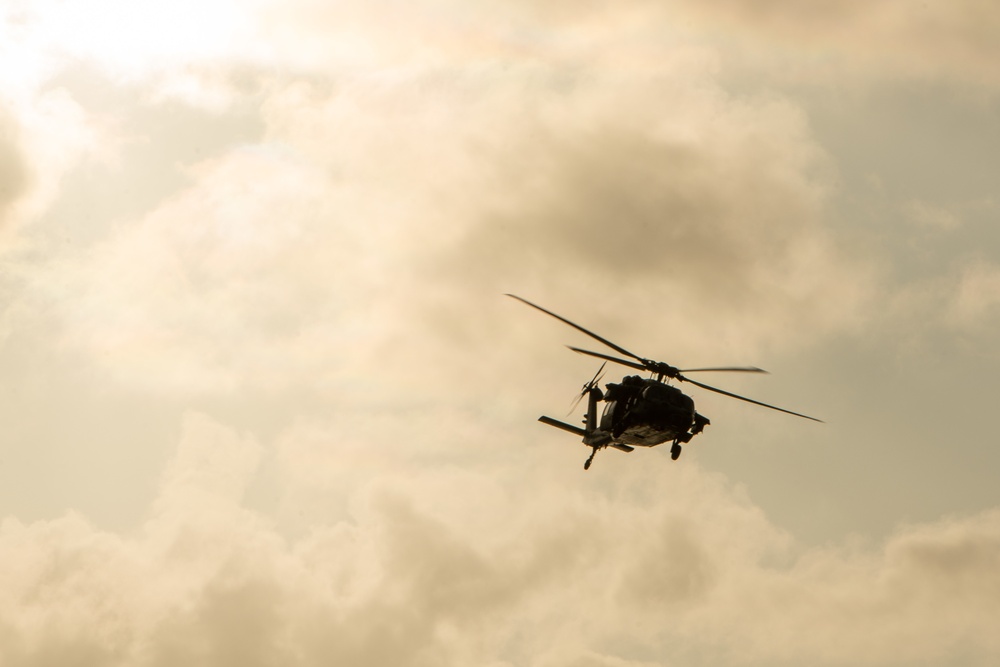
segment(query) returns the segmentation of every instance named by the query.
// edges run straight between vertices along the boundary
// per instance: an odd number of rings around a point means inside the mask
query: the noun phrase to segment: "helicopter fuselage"
[[[686,442],[707,423],[707,419],[696,413],[693,400],[677,388],[652,379],[644,379],[638,376],[628,376],[619,384],[608,384],[603,398],[605,405],[598,429],[612,436],[612,442],[636,446],[651,447],[669,441]],[[692,431],[697,424],[701,425],[696,431]]]
[[[658,379],[644,379],[639,376],[627,376],[620,384],[610,383],[606,385],[606,393],[601,391],[593,381],[584,387],[589,399],[584,429],[544,416],[538,418],[541,422],[581,436],[584,444],[596,450],[609,446],[629,453],[636,447],[652,447],[672,440],[671,456],[674,460],[680,455],[681,443],[687,443],[710,423],[709,419],[695,411],[693,400],[678,389]],[[598,418],[597,403],[605,401],[604,413]],[[592,456],[584,467],[589,467]]]

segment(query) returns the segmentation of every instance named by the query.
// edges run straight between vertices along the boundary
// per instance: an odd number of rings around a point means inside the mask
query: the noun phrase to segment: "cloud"
[[[791,71],[814,82],[839,79],[845,68],[856,77],[915,77],[964,82],[992,89],[999,83],[994,33],[1000,17],[994,7],[984,0],[934,1],[915,6],[903,0],[880,3],[876,8],[862,2],[814,2],[807,5],[781,0],[746,5],[730,1],[653,3],[643,0],[620,3],[550,4],[479,2],[473,6],[442,0],[428,0],[403,6],[390,2],[332,5],[313,0],[234,2],[224,0],[170,5],[101,0],[84,8],[69,8],[48,0],[12,13],[5,25],[29,75],[7,77],[40,80],[69,61],[93,62],[116,80],[151,82],[163,92],[219,108],[231,97],[222,94],[218,68],[250,68],[275,75],[291,72],[337,78],[363,72],[446,66],[457,62],[529,66],[543,62],[557,63],[570,71],[584,63],[603,62],[611,68],[654,69],[664,56],[664,45],[708,53],[721,44],[727,50],[736,42],[740,65],[764,60],[771,71]]]
[[[296,372],[296,357],[307,366],[318,362],[310,356],[331,343],[319,343],[352,300],[349,279],[349,258],[359,249],[350,243],[351,226],[331,205],[322,176],[276,146],[241,149],[195,169],[196,185],[172,197],[149,215],[67,260],[50,275],[45,290],[58,289],[70,344],[88,351],[125,383],[172,391],[225,392],[245,381],[256,387],[281,389]],[[77,276],[69,296],[59,277],[67,274]],[[349,327],[336,335],[351,336]]]
[[[961,219],[954,213],[948,209],[937,206],[921,200],[912,200],[903,205],[903,212],[907,219],[920,228],[943,232],[949,232],[958,229],[962,223]]]
[[[95,387],[111,383],[161,404],[223,404],[238,423],[270,419],[281,425],[274,440],[190,413],[145,521],[124,535],[101,529],[79,513],[29,523],[9,516],[0,526],[0,661],[5,664],[424,665],[890,664],[894,661],[993,664],[996,654],[996,512],[902,528],[884,544],[803,548],[726,478],[652,452],[603,458],[587,477],[578,469],[587,451],[542,447],[530,424],[512,430],[510,415],[551,396],[565,377],[534,365],[569,331],[500,296],[509,290],[545,304],[644,354],[729,363],[761,349],[793,349],[856,327],[871,311],[873,270],[839,243],[829,200],[837,178],[800,107],[782,96],[729,94],[719,82],[719,55],[660,20],[662,10],[637,2],[621,15],[604,5],[462,5],[446,2],[336,6],[325,3],[206,5],[193,32],[188,3],[153,11],[109,1],[86,11],[39,4],[39,34],[55,63],[81,58],[159,100],[179,99],[227,118],[240,103],[256,107],[261,134],[187,165],[180,189],[80,249],[63,249],[32,268],[26,291],[73,362],[85,364]],[[0,167],[16,176],[21,154],[38,198],[27,219],[40,220],[63,175],[101,151],[106,134],[73,93],[37,82],[14,112],[27,140],[0,140]],[[964,277],[960,316],[979,324],[992,312],[993,276],[986,265]],[[868,20],[831,4],[830,14],[848,13],[832,38],[810,23],[823,44]],[[946,224],[940,213],[917,207],[915,215]]]
[[[876,6],[862,2],[821,2],[805,4],[780,0],[749,5],[729,0],[718,0],[705,3],[675,2],[674,6],[685,13],[703,20],[702,27],[709,31],[724,29],[733,34],[751,37],[757,46],[764,45],[780,54],[790,50],[815,65],[807,69],[813,78],[833,61],[847,65],[854,74],[866,77],[913,77],[957,81],[993,89],[1000,83],[1000,54],[995,40],[990,37],[1000,23],[1000,10],[991,3],[980,0],[963,0],[959,2],[926,2],[916,6],[903,0],[880,3]]]
[[[1000,267],[986,262],[977,262],[966,267],[962,270],[954,297],[947,312],[949,325],[961,330],[970,330],[979,328],[988,322],[992,323],[997,306],[1000,305]]]
[[[37,225],[54,201],[59,197],[62,178],[74,168],[91,160],[101,160],[105,155],[101,143],[103,129],[77,101],[62,88],[55,88],[23,96],[15,94],[0,100],[0,176],[4,177],[0,190],[0,228],[8,248],[24,245],[23,233],[31,226]]]
[[[8,114],[0,113],[0,231],[6,231],[7,223],[12,216],[15,205],[28,189],[30,182],[29,171],[24,158],[16,127]]]
[[[948,266],[938,274],[908,283],[887,297],[887,308],[881,317],[886,333],[899,343],[899,349],[911,354],[924,355],[936,337],[942,337],[951,345],[960,345],[980,358],[993,356],[995,348],[994,334],[1000,302],[1000,269],[991,262],[981,259],[967,259]]]
[[[7,665],[32,666],[73,658],[79,664],[271,664],[308,665],[331,662],[354,664],[667,665],[683,659],[693,664],[887,664],[902,660],[945,665],[961,656],[971,664],[988,664],[999,649],[989,620],[995,617],[1000,515],[996,511],[902,528],[883,545],[800,549],[724,478],[657,458],[651,465],[625,467],[602,479],[580,473],[532,474],[531,469],[474,471],[408,464],[403,477],[377,472],[361,487],[328,486],[328,495],[347,494],[351,511],[288,536],[265,511],[248,509],[243,495],[259,471],[260,448],[250,439],[198,415],[189,415],[175,457],[164,473],[160,495],[141,529],[125,537],[99,530],[77,514],[26,525],[8,517],[0,528],[4,597],[0,604],[0,656]]]
[[[7,15],[4,27],[10,32],[13,48],[22,49],[33,57],[28,61],[35,66],[36,75],[44,75],[72,60],[86,61],[102,67],[119,80],[140,78],[162,69],[231,55],[244,33],[244,13],[225,0],[197,5],[182,1],[166,7],[150,2],[130,3],[119,0],[99,0],[84,7],[67,7],[57,1],[44,0],[19,6],[19,11]]]
[[[574,305],[593,298],[619,304],[614,311],[646,313],[644,326],[654,329],[669,321],[676,347],[698,356],[751,354],[766,346],[792,345],[853,326],[866,306],[871,273],[840,250],[824,224],[829,169],[800,111],[784,99],[734,99],[670,66],[656,77],[634,79],[596,70],[568,83],[554,70],[509,73],[499,69],[402,72],[390,80],[363,77],[342,85],[297,83],[273,90],[261,110],[267,127],[260,141],[188,168],[191,185],[99,243],[51,266],[49,291],[56,289],[66,342],[112,372],[119,381],[157,390],[223,395],[243,386],[262,392],[357,383],[370,368],[392,366],[408,384],[426,382],[428,366],[456,356],[459,364],[490,363],[482,349],[501,338],[499,294],[513,290],[572,314]]]
[[[715,85],[715,56],[680,39],[665,45],[649,38],[637,17],[651,10],[644,4],[613,18],[598,4],[580,15],[491,6],[471,14],[444,2],[415,6],[397,22],[375,21],[373,11],[299,3],[287,8],[254,5],[212,50],[196,38],[185,55],[163,52],[166,69],[146,68],[162,94],[188,96],[225,113],[225,102],[243,95],[230,79],[257,76],[266,130],[257,145],[213,157],[188,172],[195,183],[85,253],[53,268],[51,280],[62,288],[64,274],[83,275],[78,288],[57,297],[69,344],[109,368],[120,382],[222,394],[244,385],[281,391],[318,369],[319,383],[335,381],[373,356],[400,348],[398,331],[425,332],[446,339],[471,327],[475,338],[496,329],[497,310],[482,305],[485,296],[511,291],[570,310],[587,300],[616,304],[616,311],[643,313],[649,331],[670,326],[676,351],[689,356],[755,356],[762,347],[786,348],[856,325],[867,307],[872,279],[869,268],[842,251],[825,223],[832,172],[801,111],[787,99],[730,97]],[[484,48],[461,37],[470,23],[493,37]],[[276,74],[291,63],[308,73],[292,84]],[[368,351],[347,360],[330,349],[359,343]],[[573,27],[557,39],[538,28],[561,20]],[[93,43],[77,41],[68,44],[88,53]],[[228,16],[222,4],[208,13]]]
[[[567,89],[537,91],[545,109],[536,129],[508,141],[517,148],[495,159],[504,169],[480,210],[466,216],[475,220],[439,266],[451,280],[478,281],[484,291],[504,291],[504,285],[525,285],[525,296],[550,304],[569,304],[578,311],[583,301],[612,304],[611,311],[641,313],[644,326],[654,329],[668,327],[677,346],[708,355],[712,346],[753,354],[766,342],[794,345],[794,338],[852,328],[864,308],[871,277],[868,268],[841,252],[825,224],[825,202],[832,180],[823,153],[813,141],[801,111],[781,99],[732,99],[703,81],[695,86],[681,76],[634,80],[598,77]]]

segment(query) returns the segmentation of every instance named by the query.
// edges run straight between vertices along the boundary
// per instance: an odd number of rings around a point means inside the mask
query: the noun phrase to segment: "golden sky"
[[[995,665],[1000,658],[1000,505],[996,378],[1000,376],[1000,5],[983,0],[514,2],[257,0],[93,1],[9,0],[0,6],[0,666],[470,665],[559,667]],[[773,375],[712,377],[711,384],[826,419],[819,425],[690,388],[711,425],[672,462],[667,448],[599,454],[591,471],[581,470],[589,450],[571,436],[534,421],[542,413],[561,418],[597,364],[562,347],[595,342],[501,295],[510,291],[542,304],[643,355],[684,367],[758,364]]]

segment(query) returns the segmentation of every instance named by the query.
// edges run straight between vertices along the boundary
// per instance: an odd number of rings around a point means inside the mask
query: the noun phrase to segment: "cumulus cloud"
[[[951,326],[966,330],[978,328],[987,322],[992,323],[997,306],[1000,305],[1000,268],[988,262],[977,262],[967,267],[962,271],[956,291],[948,312],[948,320]]]
[[[240,151],[201,166],[196,172],[198,185],[164,203],[158,210],[73,259],[61,270],[78,276],[77,294],[63,303],[75,343],[101,355],[113,371],[128,382],[198,392],[208,388],[225,391],[245,377],[252,377],[262,387],[282,380],[267,369],[275,364],[275,354],[290,365],[296,355],[291,349],[274,349],[285,341],[304,343],[315,327],[317,313],[337,305],[337,297],[347,290],[337,279],[338,256],[351,250],[330,237],[344,223],[332,217],[323,220],[320,179],[279,149],[264,148]]]
[[[95,4],[94,31],[71,29],[92,18],[88,11],[41,2],[23,19],[51,58],[13,113],[28,140],[0,138],[1,207],[26,192],[18,174],[39,175],[34,220],[57,193],[59,178],[103,147],[106,132],[67,89],[43,86],[45,68],[80,58],[142,92],[153,106],[168,98],[226,117],[238,103],[254,107],[260,135],[183,165],[179,189],[80,248],[63,249],[32,269],[24,297],[46,312],[46,333],[105,386],[184,404],[224,404],[242,425],[263,413],[282,426],[274,440],[190,413],[147,516],[131,533],[109,533],[78,513],[36,522],[9,517],[0,526],[0,661],[5,664],[238,665],[450,665],[883,664],[900,660],[987,665],[999,650],[987,619],[996,618],[996,512],[902,528],[883,544],[803,548],[739,489],[690,460],[680,467],[653,451],[600,460],[610,474],[585,477],[560,448],[540,447],[534,423],[512,429],[536,398],[548,405],[565,381],[533,365],[553,352],[568,330],[500,296],[514,291],[572,317],[645,355],[729,364],[760,350],[802,346],[857,326],[872,304],[872,268],[839,245],[829,200],[837,179],[800,106],[779,94],[739,95],[719,85],[719,56],[663,19],[662,7],[508,3],[464,4],[445,1],[347,6],[318,2],[174,5],[153,10],[111,1]],[[955,321],[982,324],[997,302],[994,270],[985,264],[963,276]],[[897,33],[849,7],[830,6],[833,36],[809,16],[787,16],[826,43],[855,28],[882,36]],[[718,3],[707,9],[764,34],[785,29]],[[915,203],[913,218],[944,229],[954,222],[941,211]],[[320,408],[299,408],[298,399],[320,394]],[[171,142],[151,129],[142,141]]]
[[[946,232],[954,231],[961,226],[961,219],[953,212],[945,208],[919,200],[912,200],[903,205],[903,214],[918,227],[935,231]]]
[[[660,327],[667,320],[678,344],[692,344],[693,339],[750,350],[769,336],[850,326],[865,299],[865,268],[842,255],[821,224],[829,173],[799,111],[780,100],[730,100],[716,91],[653,80],[607,83],[551,95],[552,113],[539,141],[527,140],[498,186],[504,200],[480,214],[481,221],[454,250],[453,272],[494,285],[511,280],[566,299],[582,300],[582,293],[645,313],[648,327]],[[483,258],[468,272],[467,257]],[[590,109],[590,115],[580,119],[579,109]],[[738,328],[744,340],[731,336]]]
[[[62,295],[68,340],[111,368],[121,380],[199,391],[226,392],[239,385],[282,388],[312,375],[325,380],[399,346],[402,338],[443,337],[436,355],[454,354],[452,322],[461,321],[482,341],[496,340],[497,297],[508,290],[551,304],[578,305],[595,296],[647,314],[649,328],[669,320],[678,346],[708,356],[713,346],[740,355],[851,327],[867,304],[869,272],[842,252],[823,225],[829,170],[800,111],[783,99],[735,99],[669,64],[656,76],[622,76],[597,68],[566,81],[558,67],[509,72],[494,67],[434,69],[331,83],[299,83],[275,88],[261,108],[266,127],[262,140],[188,169],[193,185],[54,271],[76,275],[75,295]],[[392,358],[398,371],[413,363],[413,353]]]
[[[167,7],[152,3],[130,3],[117,0],[100,0],[87,6],[67,6],[57,1],[43,0],[39,2],[23,3],[5,16],[4,26],[9,31],[13,48],[25,51],[30,57],[28,71],[38,77],[43,76],[72,60],[84,60],[104,68],[118,79],[137,79],[180,65],[233,55],[235,46],[244,34],[245,13],[226,0],[197,5],[187,2],[178,2]]]
[[[673,4],[691,15],[703,18],[709,31],[725,25],[730,33],[753,37],[757,46],[765,44],[767,49],[792,49],[816,66],[809,70],[812,76],[830,64],[831,57],[862,76],[887,77],[902,76],[958,81],[995,88],[1000,81],[1000,54],[995,40],[991,38],[1000,23],[1000,12],[994,4],[980,0],[963,0],[959,2],[932,1],[917,5],[901,0],[873,4],[855,1],[799,3],[782,0],[750,4],[722,0],[694,3],[682,1]]]
[[[8,246],[23,241],[19,236],[22,231],[41,220],[47,210],[59,196],[62,178],[74,168],[91,160],[99,160],[106,156],[100,142],[102,129],[84,108],[63,89],[56,88],[29,95],[13,95],[0,97],[0,176],[4,177],[0,190],[0,225]]]
[[[411,466],[405,478],[375,474],[362,488],[329,487],[329,494],[346,493],[352,509],[335,520],[309,526],[290,537],[263,512],[246,508],[243,494],[257,473],[260,449],[251,439],[198,415],[190,415],[147,522],[134,534],[122,537],[99,530],[77,515],[29,524],[6,518],[0,531],[5,596],[0,603],[0,657],[10,665],[42,665],[72,659],[83,665],[235,664],[493,664],[502,665],[621,664],[666,665],[682,659],[697,664],[878,664],[898,660],[947,665],[959,657],[984,666],[999,648],[990,621],[997,614],[998,514],[994,512],[902,528],[881,547],[800,549],[725,480],[696,468],[660,463],[623,469],[624,476],[581,487],[579,472],[541,485],[451,468]],[[475,505],[479,521],[466,521],[467,504]]]
[[[0,230],[5,230],[8,220],[13,214],[13,210],[17,201],[22,197],[29,187],[29,174],[19,139],[17,129],[9,115],[0,111]]]
[[[220,68],[250,67],[267,72],[322,73],[333,78],[363,71],[444,65],[457,62],[558,63],[570,67],[598,58],[610,65],[646,68],[661,58],[664,41],[676,47],[749,40],[740,57],[756,61],[764,58],[773,69],[796,68],[813,80],[829,80],[831,63],[861,76],[918,76],[996,86],[998,78],[996,47],[992,36],[1000,18],[992,4],[979,0],[925,2],[916,7],[904,0],[878,3],[848,2],[795,3],[784,0],[747,5],[733,1],[653,3],[643,0],[615,3],[521,3],[478,2],[473,6],[448,0],[428,0],[403,6],[390,2],[332,5],[313,0],[233,2],[227,0],[169,5],[102,0],[83,9],[48,0],[27,5],[7,16],[6,27],[35,82],[72,59],[94,63],[119,80],[151,80],[164,92],[218,107],[228,98],[212,82]]]
[[[662,328],[669,320],[677,348],[692,354],[754,355],[762,346],[784,346],[856,324],[869,296],[870,273],[842,252],[823,224],[831,171],[800,110],[786,99],[729,97],[713,83],[715,58],[681,39],[666,44],[650,39],[637,18],[652,10],[642,2],[619,14],[597,4],[580,13],[494,6],[470,14],[448,3],[416,5],[393,22],[374,21],[373,11],[304,2],[285,7],[257,4],[211,48],[197,38],[179,54],[150,47],[144,72],[166,91],[203,99],[238,96],[218,71],[254,71],[264,78],[291,65],[309,74],[291,86],[272,76],[260,111],[267,128],[258,147],[216,157],[189,171],[196,183],[65,268],[88,277],[66,305],[66,324],[77,344],[130,382],[152,377],[168,386],[225,392],[242,383],[284,386],[307,362],[328,359],[317,343],[346,322],[374,322],[390,330],[426,326],[436,335],[450,337],[455,312],[482,311],[480,334],[496,322],[482,298],[513,290],[552,304],[578,305],[588,298],[616,301],[620,309],[649,313],[648,328]],[[111,71],[115,59],[89,40],[66,42]],[[493,37],[484,48],[462,36],[472,24]],[[134,11],[119,16],[140,35],[150,27],[133,26]],[[221,3],[208,13],[224,17],[233,9]],[[565,21],[567,32],[539,31]]]
[[[948,267],[938,275],[910,282],[887,298],[887,308],[882,317],[887,332],[901,343],[900,349],[912,353],[925,354],[934,337],[943,336],[953,345],[958,343],[979,355],[993,356],[995,347],[993,338],[1000,301],[1000,270],[991,262],[981,259],[968,259]],[[922,322],[918,327],[913,322]]]

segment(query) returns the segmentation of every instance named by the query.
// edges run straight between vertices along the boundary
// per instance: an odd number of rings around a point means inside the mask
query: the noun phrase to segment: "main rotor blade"
[[[638,360],[643,358],[622,348],[602,337],[588,330],[577,324],[527,300],[512,294],[506,294],[506,296],[516,299],[557,319],[599,341],[620,353]]]
[[[686,373],[693,372],[710,372],[714,371],[731,372],[765,373],[770,373],[767,371],[757,367],[712,367],[708,368],[682,369],[678,372]]]
[[[822,420],[775,406],[758,401],[713,387],[685,378],[682,376],[678,376],[678,380],[689,382],[704,389],[768,408],[803,418],[819,422],[824,423]]]
[[[642,371],[648,370],[644,365],[631,361],[592,351],[582,349],[571,346],[566,346],[575,352],[603,359]]]

